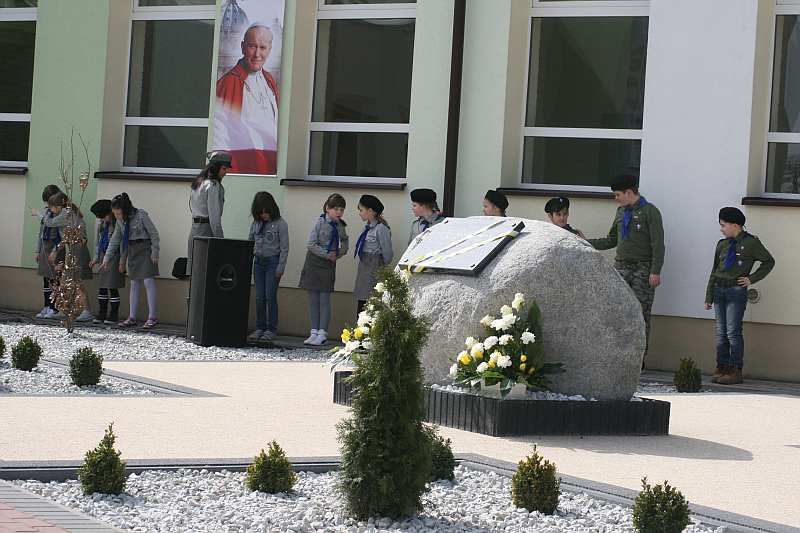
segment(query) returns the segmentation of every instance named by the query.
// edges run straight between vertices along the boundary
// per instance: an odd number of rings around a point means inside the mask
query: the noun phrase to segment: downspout
[[[462,83],[464,40],[465,30],[466,0],[454,0],[454,15],[451,60],[451,66],[448,119],[446,145],[443,200],[442,208],[445,216],[450,217],[454,216],[458,144]]]

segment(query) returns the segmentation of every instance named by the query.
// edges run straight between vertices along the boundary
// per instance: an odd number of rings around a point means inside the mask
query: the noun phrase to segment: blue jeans
[[[744,344],[742,331],[743,325],[743,319],[747,303],[747,288],[739,286],[727,288],[725,287],[715,286],[713,290],[713,303],[715,311],[716,325],[717,363],[728,363],[743,367]]]
[[[254,258],[253,276],[256,289],[256,326],[258,330],[269,331],[276,332],[278,323],[278,311],[277,292],[280,279],[275,276],[276,268],[279,262],[279,255],[275,255],[264,259],[257,257]],[[268,308],[269,321],[267,323],[267,306]]]

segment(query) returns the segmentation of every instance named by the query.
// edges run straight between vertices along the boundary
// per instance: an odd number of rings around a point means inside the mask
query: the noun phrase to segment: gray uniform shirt
[[[113,220],[108,222],[101,220],[99,220],[96,233],[97,245],[95,248],[95,252],[93,260],[96,263],[100,263],[102,258],[99,248],[99,244],[105,227],[108,224],[109,240],[108,246],[110,246],[110,242],[116,229],[122,227],[121,221],[116,225]],[[127,249],[121,256],[120,262],[124,264],[127,257]],[[105,250],[101,253],[105,256]]]
[[[151,258],[159,258],[159,236],[156,228],[146,212],[142,209],[138,209],[134,215],[128,220],[129,230],[129,240],[147,239],[151,239]],[[125,223],[121,220],[118,220],[116,229],[110,239],[109,245],[103,260],[103,262],[109,262],[118,248],[121,249],[124,236]]]
[[[328,252],[328,247],[331,239],[332,229],[330,216],[326,214],[323,219],[323,216],[318,217],[309,234],[307,245],[307,249],[315,255],[327,259],[333,251]],[[346,253],[349,248],[349,238],[346,233],[344,226],[340,220],[337,224],[340,242],[338,247]]]
[[[63,227],[68,224],[65,210],[62,209],[62,212],[50,219],[50,210],[48,206],[44,212],[39,212],[38,218],[40,223],[40,225],[35,252],[40,254],[42,247],[43,233],[46,228],[51,228],[50,236],[50,240],[55,240],[57,231],[62,243],[64,238]]]
[[[284,272],[288,256],[289,245],[288,232],[288,225],[284,219],[281,217],[273,221],[265,221],[253,222],[250,229],[248,239],[255,242],[254,251],[255,256],[261,258],[271,257],[275,255],[280,255],[278,264],[276,268],[276,272]]]
[[[221,220],[224,202],[224,189],[218,181],[209,179],[205,179],[197,189],[191,189],[190,198],[190,207],[193,217],[201,217],[208,218],[214,237],[220,238],[224,238]]]
[[[370,224],[370,228],[367,233],[363,248],[363,252],[368,253],[380,253],[385,265],[389,265],[392,261],[393,255],[391,240],[391,231],[387,226],[377,221]]]
[[[425,223],[424,225],[423,220],[427,220],[430,226],[437,224],[446,219],[440,212],[435,212],[427,219],[422,219],[422,217],[418,217],[412,224],[409,241],[409,243],[417,236],[427,229]]]

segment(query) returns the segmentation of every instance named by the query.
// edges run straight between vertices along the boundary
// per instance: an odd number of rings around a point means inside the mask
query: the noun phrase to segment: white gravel
[[[0,363],[0,394],[49,395],[66,394],[89,395],[151,395],[156,393],[145,386],[104,376],[101,376],[100,382],[94,386],[79,387],[73,384],[67,368],[54,366],[41,362],[38,367],[29,372],[12,368],[9,362]]]
[[[483,533],[493,531],[520,532],[603,532],[633,531],[631,508],[606,502],[582,493],[562,492],[557,513],[547,516],[514,506],[510,497],[510,479],[492,472],[486,473],[459,466],[456,470],[456,482],[439,481],[430,485],[431,491],[424,496],[425,510],[411,517],[394,520],[377,516],[363,522],[342,515],[342,502],[332,490],[335,474],[299,473],[294,493],[274,495],[250,491],[244,483],[244,473],[212,472],[205,470],[151,471],[129,476],[125,492],[119,497],[98,494],[84,496],[77,481],[43,483],[35,481],[14,481],[21,487],[120,528],[136,532],[225,532],[230,533],[281,532],[347,532],[366,533],[390,531]],[[724,531],[692,523],[685,531],[692,533],[707,533]]]

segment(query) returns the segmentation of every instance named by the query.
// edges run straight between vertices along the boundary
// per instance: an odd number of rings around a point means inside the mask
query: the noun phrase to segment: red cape
[[[248,75],[247,70],[242,66],[241,61],[217,81],[216,94],[217,98],[222,99],[222,109],[234,112],[237,116],[241,115],[242,104],[245,81]],[[278,100],[278,92],[277,85],[271,74],[262,69],[262,73],[269,87],[273,91],[277,104]]]

